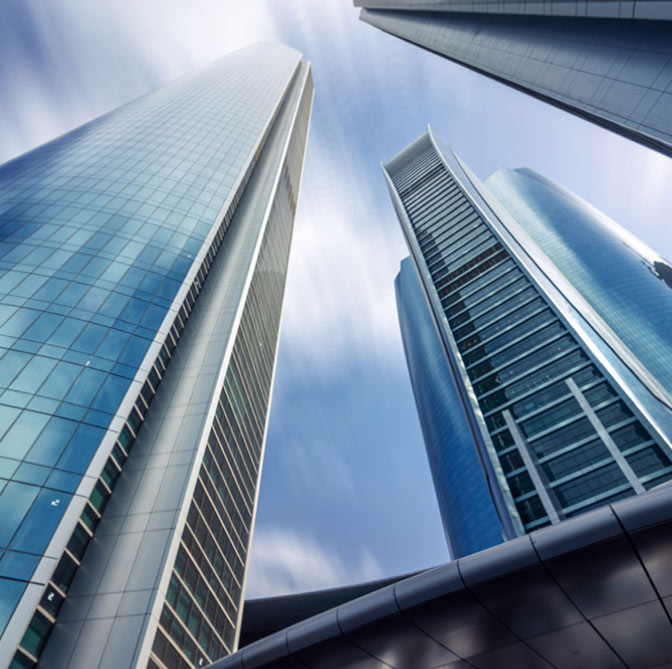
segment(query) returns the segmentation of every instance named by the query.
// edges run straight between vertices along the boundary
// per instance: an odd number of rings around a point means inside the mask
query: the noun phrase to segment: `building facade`
[[[380,29],[603,126],[668,155],[672,155],[672,1],[644,0],[604,2],[600,0],[575,1],[489,0],[354,0],[355,5],[363,8],[360,19]]]
[[[0,560],[0,659],[14,667],[167,667],[200,667],[236,648],[264,446],[287,263],[312,103],[311,71],[298,52],[281,45],[259,44],[226,56],[202,72],[174,82],[0,167],[0,384],[0,426],[2,542]]]
[[[431,319],[444,356],[440,374],[449,375],[457,391],[444,397],[450,405],[443,412],[432,410],[423,390],[428,380],[423,371],[436,363],[436,355],[428,357],[401,317],[401,326],[411,375],[425,435],[434,432],[444,444],[427,443],[440,499],[448,496],[456,473],[437,475],[461,464],[464,432],[469,434],[482,467],[481,480],[473,485],[477,495],[487,486],[507,539],[624,497],[645,491],[672,478],[672,402],[669,379],[672,350],[672,293],[667,262],[574,195],[527,170],[497,173],[485,186],[429,131],[384,166],[384,171],[424,298],[425,319]],[[469,523],[470,505],[461,501],[442,508],[446,527]],[[400,313],[404,302],[419,302],[408,287],[402,291]],[[467,484],[473,471],[473,460],[463,482]],[[425,360],[411,365],[412,355]],[[450,413],[453,422],[440,423]]]
[[[424,294],[411,259],[405,258],[394,283],[399,321],[406,358],[421,426],[450,555],[454,559],[474,553],[499,543],[504,539],[502,524],[493,500],[492,485],[484,475],[484,469],[474,446],[474,439],[460,403],[458,386],[454,382]]]

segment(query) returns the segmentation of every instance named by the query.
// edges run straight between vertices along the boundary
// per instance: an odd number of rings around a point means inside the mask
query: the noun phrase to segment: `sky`
[[[117,0],[108,4],[81,0],[4,0],[0,5],[0,163],[251,42],[277,41],[296,47],[312,65],[316,93],[290,262],[276,376],[247,592],[251,598],[326,587],[416,571],[448,560],[447,552],[399,336],[393,282],[406,249],[379,167],[424,131],[428,122],[482,180],[501,167],[530,167],[575,192],[669,259],[672,255],[669,213],[672,209],[672,160],[366,25],[348,0]]]

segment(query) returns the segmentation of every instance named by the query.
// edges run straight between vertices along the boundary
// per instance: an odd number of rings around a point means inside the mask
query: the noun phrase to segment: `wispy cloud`
[[[353,559],[346,560],[325,548],[324,544],[308,534],[301,534],[291,529],[279,527],[259,527],[255,532],[247,580],[246,597],[251,598],[272,596],[334,587],[381,578],[384,572],[371,552],[363,548]]]

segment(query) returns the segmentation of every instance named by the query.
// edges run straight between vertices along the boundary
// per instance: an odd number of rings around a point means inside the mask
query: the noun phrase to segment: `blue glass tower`
[[[583,296],[595,312],[594,316],[604,321],[626,349],[668,393],[672,393],[672,365],[663,363],[672,357],[672,268],[666,260],[574,194],[529,169],[502,169],[487,179],[484,184],[578,293]]]
[[[450,554],[453,559],[474,553],[503,541],[502,523],[498,515],[465,415],[460,409],[459,388],[448,365],[419,281],[410,258],[405,258],[395,282],[395,288],[399,321],[411,380]]]
[[[409,247],[421,291],[404,274],[411,270],[407,260],[397,281],[397,298],[404,345],[449,543],[467,526],[476,531],[481,507],[467,503],[487,491],[507,539],[621,498],[640,493],[672,478],[672,404],[669,381],[672,370],[672,295],[669,264],[577,197],[529,171],[500,171],[484,185],[429,131],[383,166],[392,198]],[[457,485],[464,485],[460,502],[447,503]],[[428,346],[428,322],[434,325],[433,346]],[[467,440],[476,455],[468,456]],[[475,461],[482,471],[476,476]]]
[[[264,44],[234,52],[198,74],[186,77],[120,108],[0,167],[0,572],[0,658],[15,667],[32,666],[41,656],[41,666],[200,666],[235,649],[261,467],[285,276],[312,100],[311,71],[298,52],[280,45]]]

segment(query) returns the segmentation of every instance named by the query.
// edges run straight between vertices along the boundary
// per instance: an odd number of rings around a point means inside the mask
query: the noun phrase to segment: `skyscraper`
[[[281,45],[259,44],[228,55],[199,74],[182,78],[0,167],[0,346],[0,453],[1,457],[0,658],[13,666],[78,667],[200,667],[236,647],[264,445],[288,255],[312,102],[311,71],[298,52]]]
[[[483,184],[429,131],[383,166],[389,189],[416,268],[414,277],[403,264],[397,287],[402,336],[450,545],[462,526],[477,525],[487,504],[472,506],[468,501],[489,489],[504,535],[510,538],[655,486],[672,478],[672,295],[669,264],[573,194],[528,170],[501,171]],[[413,314],[435,326],[424,338],[435,338],[430,348],[407,323]],[[456,391],[442,393],[442,407],[427,387],[438,377],[451,380]],[[469,439],[482,468],[481,478],[474,476],[475,460],[464,444]],[[460,466],[467,468],[461,484],[471,488],[458,494],[449,489],[458,483]],[[433,352],[442,348],[443,360]]]
[[[361,20],[513,87],[667,154],[672,154],[672,2],[644,0],[605,2],[598,0],[555,2],[468,0],[354,0],[354,5],[362,7]]]

